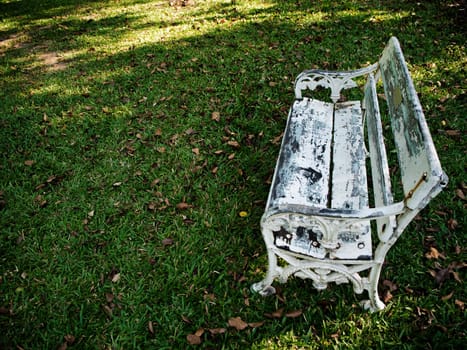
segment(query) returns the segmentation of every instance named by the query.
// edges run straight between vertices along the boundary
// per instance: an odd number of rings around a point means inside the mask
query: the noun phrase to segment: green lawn
[[[466,341],[465,281],[466,253],[466,170],[466,42],[465,1],[353,0],[338,1],[200,0],[188,6],[169,6],[169,1],[131,0],[100,1],[56,0],[0,0],[0,349],[184,349],[190,347],[217,349],[388,349],[459,349]],[[259,226],[278,150],[278,143],[293,96],[293,78],[306,68],[357,69],[375,61],[392,34],[400,40],[443,165],[450,178],[449,187],[426,208],[389,253],[382,275],[380,289],[388,303],[385,311],[374,313],[363,312],[349,285],[331,286],[321,293],[313,289],[310,281],[294,279],[278,287],[278,295],[266,298],[250,293],[250,285],[264,277],[267,260]]]

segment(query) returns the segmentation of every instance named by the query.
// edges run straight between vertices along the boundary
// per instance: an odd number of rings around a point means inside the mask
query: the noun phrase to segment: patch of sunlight
[[[86,14],[88,19],[97,21],[116,16],[124,16],[129,19],[127,26],[118,31],[118,33],[112,32],[100,36],[90,35],[87,41],[93,45],[96,52],[108,52],[115,53],[128,50],[129,47],[135,47],[157,43],[168,43],[196,37],[208,34],[213,31],[226,30],[232,30],[246,22],[261,22],[271,17],[266,11],[274,5],[266,0],[259,3],[246,2],[236,3],[235,8],[229,7],[232,1],[205,1],[192,7],[180,8],[170,7],[167,1],[140,3],[125,5],[118,7],[108,7],[101,9],[96,9]]]
[[[410,12],[406,11],[392,12],[388,11],[374,10],[369,13],[369,18],[366,19],[365,22],[377,23],[397,20],[398,21],[402,20],[408,17],[412,14]]]

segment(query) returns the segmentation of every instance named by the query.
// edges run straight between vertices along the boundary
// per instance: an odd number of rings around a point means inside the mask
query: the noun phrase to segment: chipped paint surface
[[[316,208],[328,208],[338,210],[349,210],[368,208],[368,194],[365,161],[366,157],[363,132],[362,113],[359,101],[333,104],[326,103],[319,101],[306,98],[295,102],[291,109],[271,192],[269,207],[278,207],[284,205],[298,205]],[[372,253],[370,221],[362,221],[357,224],[336,221],[323,218],[315,219],[299,216],[285,220],[291,223],[274,230],[274,242],[277,247],[317,258],[349,259],[370,258]]]
[[[332,128],[333,104],[331,104],[306,98],[295,102],[290,112],[289,119],[276,169],[276,172],[269,202],[271,206],[278,206],[284,203],[310,206],[315,207],[326,207],[328,200],[330,166],[331,156]]]
[[[391,121],[398,154],[404,191],[406,198],[424,174],[428,174],[426,181],[412,194],[407,202],[407,206],[412,209],[421,208],[428,203],[424,200],[430,189],[448,181],[442,169],[415,89],[397,39],[391,38],[379,62],[385,93],[387,97],[388,107],[391,117]]]
[[[251,287],[265,296],[275,291],[271,284],[276,278],[285,283],[291,275],[312,279],[315,289],[325,289],[328,283],[352,283],[356,294],[368,290],[369,298],[363,305],[372,311],[384,308],[377,289],[380,272],[386,254],[418,212],[447,184],[447,178],[442,170],[422,111],[397,39],[391,38],[379,62],[366,68],[350,72],[305,71],[297,77],[295,89],[296,99],[291,108],[265,212],[261,222],[262,232],[268,253],[269,268],[265,278]],[[382,78],[391,119],[391,125],[397,150],[405,197],[403,201],[394,203],[376,89],[376,80]],[[363,102],[356,101],[341,103],[337,102],[341,90],[357,86],[352,79],[363,75],[367,76]],[[302,98],[302,89],[312,90],[319,86],[329,88],[334,103],[327,103],[308,98]],[[372,188],[374,207],[369,207],[366,161],[368,156],[371,163]],[[377,241],[373,252],[370,223],[376,221]],[[278,265],[278,257],[286,263]],[[365,146],[366,133],[369,155]],[[366,270],[366,276],[359,275]]]

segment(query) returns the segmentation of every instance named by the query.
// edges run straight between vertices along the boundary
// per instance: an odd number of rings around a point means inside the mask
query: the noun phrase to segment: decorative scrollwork
[[[334,72],[318,70],[311,70],[305,71],[298,76],[295,82],[295,97],[298,99],[302,99],[302,90],[314,90],[318,87],[331,88],[331,99],[335,104],[340,98],[340,94],[341,90],[357,87],[357,84],[352,80],[355,78],[367,74],[376,70],[377,65],[375,64],[365,68],[349,72]]]

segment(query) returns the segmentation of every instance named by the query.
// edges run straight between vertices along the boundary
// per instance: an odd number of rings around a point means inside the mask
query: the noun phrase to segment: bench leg
[[[279,268],[277,264],[277,257],[273,250],[269,247],[267,248],[268,260],[268,271],[265,278],[261,281],[252,285],[251,290],[258,293],[262,296],[267,296],[275,294],[276,292],[275,288],[271,285],[276,277],[279,276]]]
[[[385,304],[380,300],[378,292],[378,284],[381,270],[382,266],[382,263],[376,263],[371,269],[369,274],[368,293],[370,299],[362,302],[363,308],[372,312],[381,310],[385,308]]]

